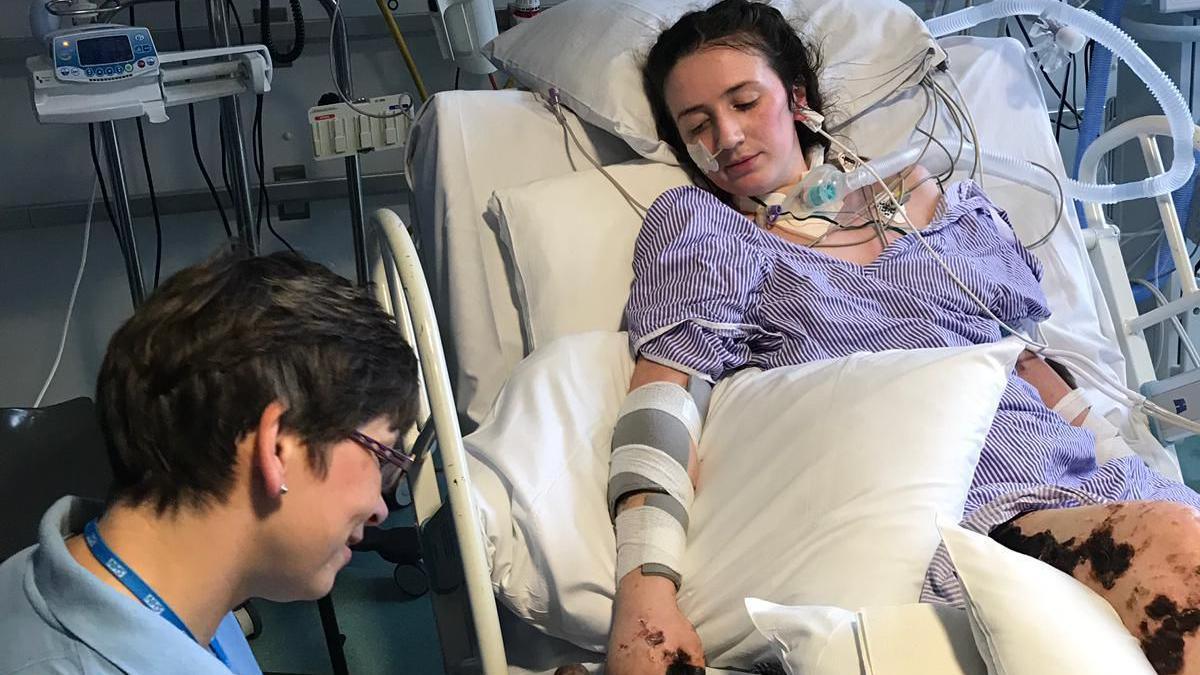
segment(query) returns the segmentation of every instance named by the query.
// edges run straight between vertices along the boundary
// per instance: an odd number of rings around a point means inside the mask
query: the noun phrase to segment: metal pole
[[[357,282],[361,287],[366,287],[370,280],[365,230],[364,203],[359,159],[356,154],[345,158],[346,172],[351,214],[351,225]],[[344,14],[338,10],[337,0],[319,0],[331,18],[331,30],[333,34],[333,53],[336,75],[341,90],[347,98],[353,98],[353,90],[349,47],[346,37]]]
[[[221,129],[228,155],[228,167],[232,183],[230,187],[237,220],[237,234],[242,243],[252,254],[257,253],[257,245],[252,226],[249,186],[238,100],[236,96],[227,96],[220,99]],[[226,0],[209,0],[208,6],[210,33],[217,46],[231,46],[226,6]]]
[[[116,227],[119,245],[124,259],[133,305],[135,309],[143,303],[145,293],[141,267],[137,249],[128,197],[128,191],[121,158],[115,121],[100,122],[101,134],[109,172],[109,180],[112,187],[117,220]]]

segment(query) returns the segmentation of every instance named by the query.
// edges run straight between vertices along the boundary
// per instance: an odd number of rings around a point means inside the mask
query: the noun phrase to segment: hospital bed
[[[508,476],[499,474],[483,449],[468,450],[461,433],[485,418],[508,375],[536,345],[521,314],[521,296],[511,248],[487,208],[493,192],[590,168],[579,152],[584,149],[608,167],[636,158],[633,152],[618,139],[569,115],[566,121],[581,140],[572,146],[568,135],[536,94],[512,90],[496,92],[447,92],[434,97],[416,121],[409,144],[408,172],[413,185],[413,229],[387,209],[372,214],[381,254],[374,266],[379,299],[397,316],[418,351],[422,369],[422,427],[434,427],[442,481],[428,452],[409,479],[427,558],[462,578],[433,596],[447,672],[549,672],[563,663],[597,661],[601,656],[527,625],[494,600],[496,549],[521,529],[520,523],[498,523],[495,513],[509,514]],[[1089,206],[1093,229],[1081,230],[1075,212],[1040,191],[984,175],[983,185],[993,200],[1007,211],[1019,237],[1027,242],[1039,239],[1061,209],[1062,222],[1035,253],[1045,267],[1044,287],[1054,315],[1042,328],[1048,344],[1082,353],[1118,377],[1137,386],[1154,376],[1141,329],[1128,331],[1128,320],[1137,316],[1113,230],[1103,227],[1101,210]],[[1024,46],[1005,38],[950,37],[941,41],[983,145],[1002,145],[1007,153],[1041,164],[1061,176],[1066,172],[1047,120],[1039,81],[1024,59]],[[843,128],[863,156],[877,156],[910,141],[911,129],[926,110],[917,92],[899,91]],[[1179,476],[1174,455],[1155,441],[1140,417],[1121,418],[1123,435],[1148,464],[1169,475]],[[1129,139],[1152,137],[1157,127],[1150,123],[1119,132]],[[605,315],[590,329],[617,331],[621,326]],[[779,561],[750,559],[744,574]],[[1103,413],[1116,410],[1100,396],[1089,396]],[[1143,140],[1150,170],[1155,156]],[[528,462],[536,462],[538,449],[529,449]],[[628,208],[620,199],[613,199],[614,209]],[[418,442],[417,429],[405,441]]]

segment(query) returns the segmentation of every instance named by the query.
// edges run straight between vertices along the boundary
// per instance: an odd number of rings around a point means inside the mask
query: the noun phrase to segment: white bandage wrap
[[[685,510],[689,510],[694,498],[694,489],[686,470],[673,458],[662,451],[649,446],[635,445],[627,445],[619,448],[612,454],[610,475],[615,476],[625,473],[633,473],[645,478],[660,486],[664,492],[682,504]]]
[[[1083,428],[1090,430],[1098,441],[1102,441],[1112,438],[1119,437],[1119,429],[1106,420],[1102,415],[1097,414],[1093,411],[1089,411],[1082,423]]]
[[[666,577],[678,586],[681,581],[679,564],[685,545],[694,490],[688,471],[690,456],[700,437],[702,417],[691,393],[682,386],[665,382],[653,382],[635,389],[625,398],[613,433],[608,495],[610,513],[613,517],[618,545],[618,581],[631,570],[640,567],[642,574]],[[617,514],[623,499],[632,495],[644,495],[644,503]]]
[[[617,556],[616,561],[616,579],[618,583],[628,573],[645,565],[658,565],[677,572],[681,569],[682,558],[686,545],[686,532],[677,520],[665,512],[656,508],[643,506],[627,509],[619,514],[616,519]]]
[[[1082,413],[1089,408],[1091,404],[1086,400],[1081,389],[1073,389],[1058,402],[1052,409],[1056,413],[1070,424]]]
[[[655,409],[666,413],[680,420],[687,429],[693,443],[699,443],[702,424],[700,414],[693,398],[683,386],[667,382],[654,382],[642,386],[629,393],[619,412],[619,417],[643,409]]]
[[[1119,436],[1119,430],[1100,415],[1092,413],[1089,409],[1091,405],[1085,398],[1081,389],[1075,389],[1066,395],[1053,407],[1053,411],[1063,418],[1066,422],[1071,423],[1081,414],[1087,412],[1081,424],[1082,428],[1092,432],[1096,439],[1101,441]]]

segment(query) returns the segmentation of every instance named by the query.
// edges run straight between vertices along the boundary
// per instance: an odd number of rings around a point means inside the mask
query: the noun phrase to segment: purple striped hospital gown
[[[894,242],[872,263],[863,267],[787,241],[759,228],[706,191],[685,186],[667,191],[650,208],[635,248],[633,282],[626,317],[632,347],[639,356],[715,381],[741,367],[771,368],[848,355],[855,352],[964,346],[994,342],[1002,337],[1000,327],[957,287],[924,247],[911,234]],[[1200,507],[1200,495],[1155,473],[1136,457],[1121,457],[1097,466],[1091,433],[1069,425],[1043,404],[1036,390],[1013,372],[1003,394],[968,494],[963,525],[983,533],[1025,511],[1137,499],[1171,500]],[[1041,266],[1016,240],[1004,214],[970,181],[948,188],[942,213],[922,234],[961,279],[998,317],[1012,325],[1049,318],[1048,304],[1039,285]],[[933,558],[922,599],[962,604],[961,590],[943,548]]]

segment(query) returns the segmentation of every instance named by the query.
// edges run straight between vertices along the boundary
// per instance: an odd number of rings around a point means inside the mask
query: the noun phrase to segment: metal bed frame
[[[1143,314],[1138,311],[1131,289],[1130,281],[1119,245],[1120,229],[1108,220],[1100,204],[1084,203],[1085,224],[1084,241],[1111,314],[1118,343],[1126,361],[1127,384],[1134,389],[1158,379],[1145,336],[1146,329],[1200,307],[1200,294],[1195,276],[1188,274],[1177,274],[1182,296]],[[1102,134],[1085,151],[1080,167],[1080,180],[1095,183],[1101,162],[1108,153],[1126,143],[1137,140],[1149,175],[1164,172],[1164,165],[1156,137],[1170,134],[1165,116],[1146,116],[1127,121]],[[1176,270],[1191,270],[1192,266],[1180,219],[1169,194],[1155,199]],[[1200,150],[1200,127],[1196,127],[1195,147]]]

